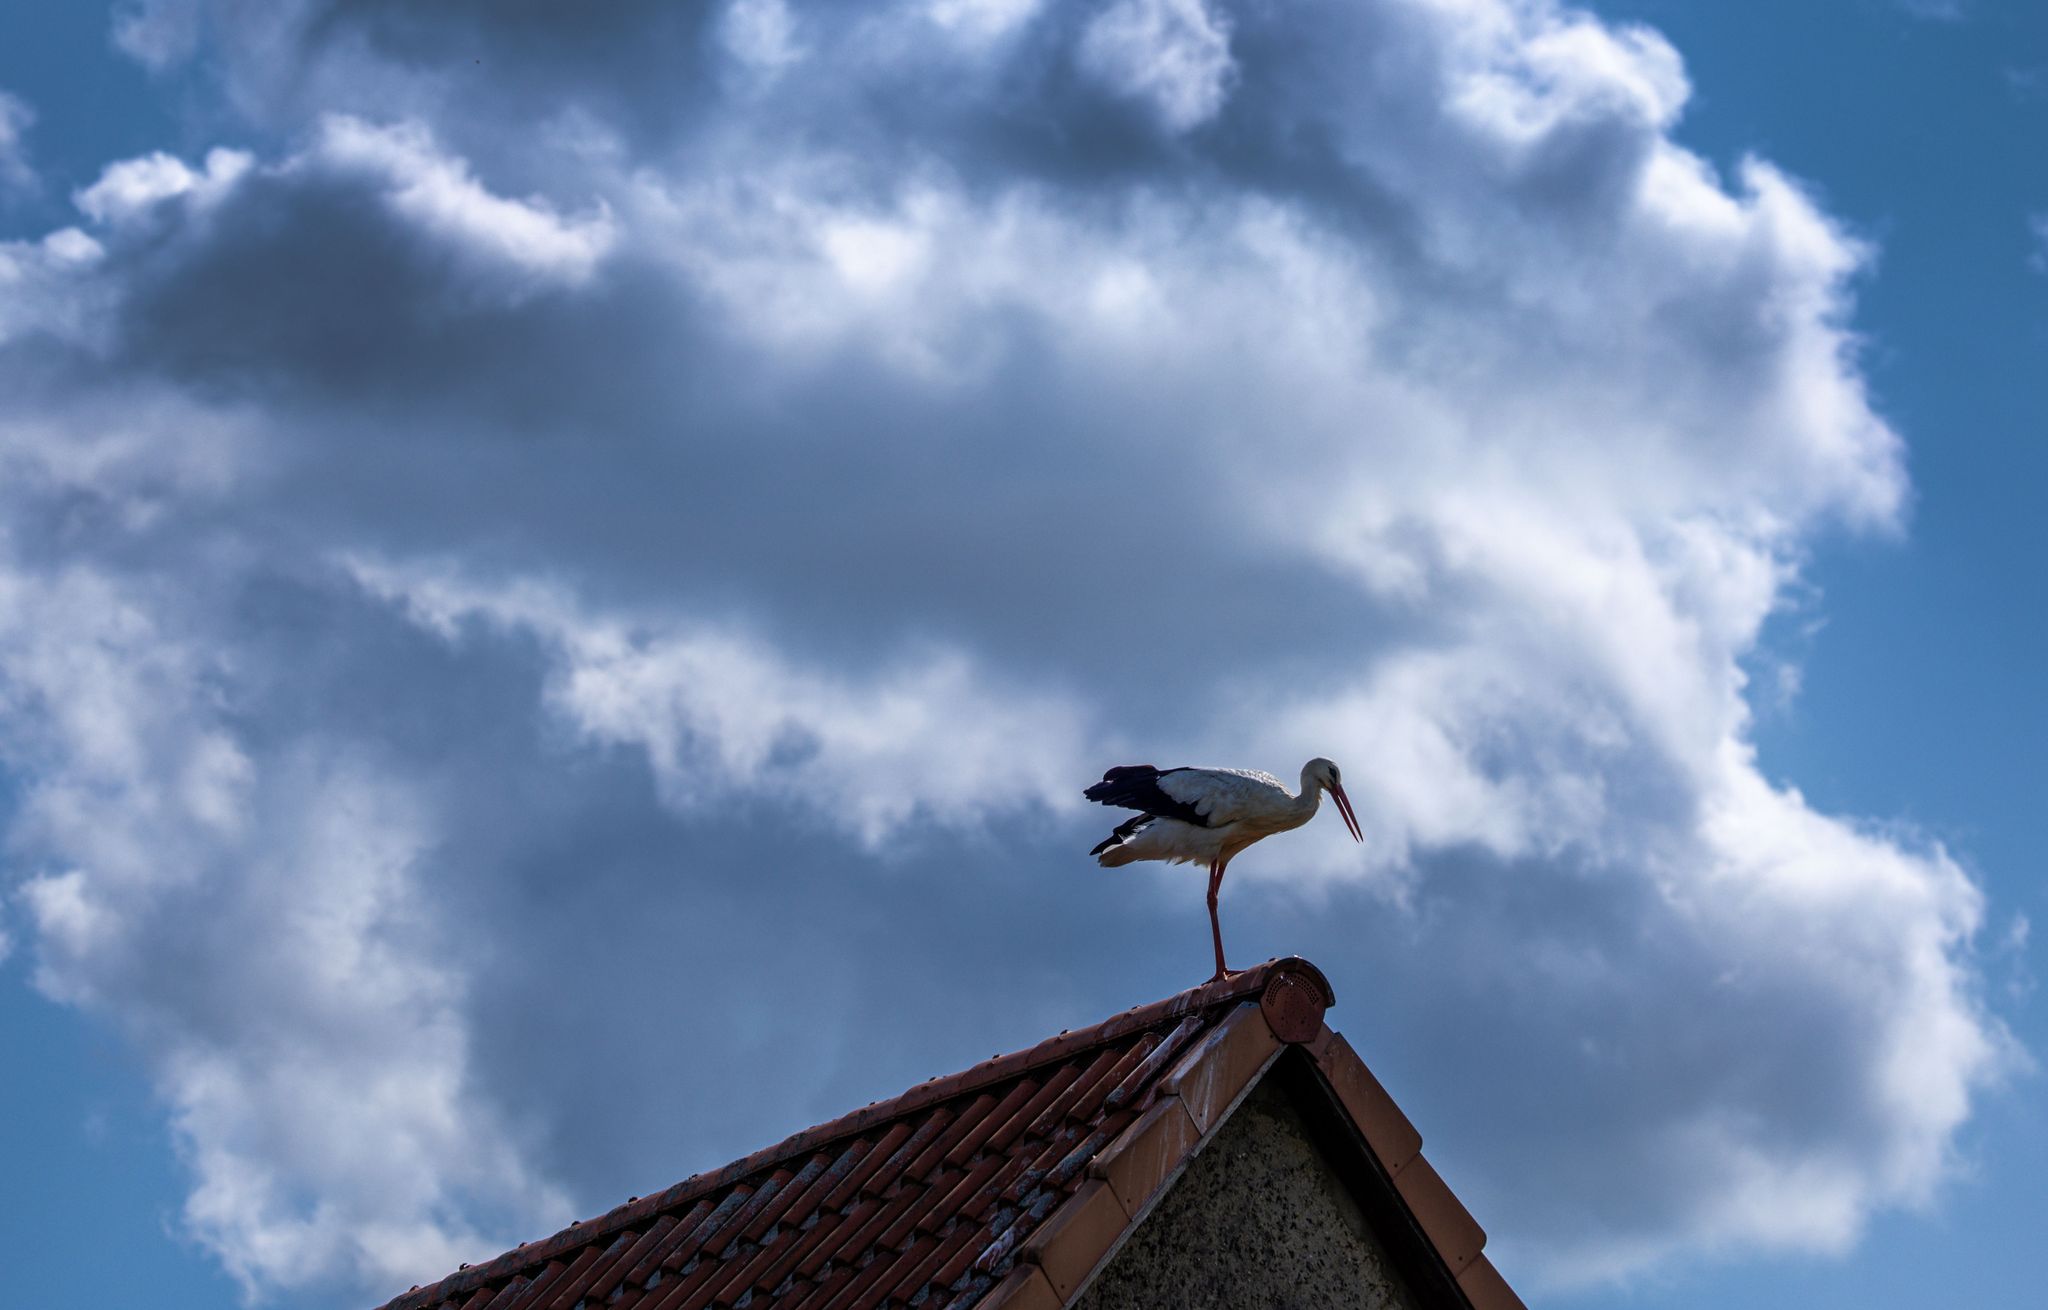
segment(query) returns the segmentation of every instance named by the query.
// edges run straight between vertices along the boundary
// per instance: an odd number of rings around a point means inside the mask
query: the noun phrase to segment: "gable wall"
[[[1207,1310],[1416,1310],[1417,1302],[1397,1274],[1341,1179],[1313,1143],[1306,1123],[1276,1078],[1267,1078],[1255,1087],[1075,1304],[1076,1310],[1155,1310],[1162,1305]]]

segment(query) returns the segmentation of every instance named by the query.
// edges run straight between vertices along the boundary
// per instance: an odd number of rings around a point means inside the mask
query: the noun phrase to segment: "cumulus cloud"
[[[149,214],[164,201],[185,197],[189,207],[209,206],[236,183],[254,161],[248,153],[218,147],[209,152],[202,168],[196,171],[176,157],[160,152],[110,164],[95,183],[74,195],[74,203],[87,216],[100,224],[130,223]]]
[[[76,227],[65,227],[48,233],[36,240],[0,241],[0,287],[6,294],[0,301],[0,343],[23,331],[60,329],[68,333],[83,332],[93,293],[83,275],[105,252],[97,240]]]
[[[361,173],[371,179],[395,214],[474,256],[528,274],[570,282],[585,280],[613,242],[612,223],[602,204],[582,218],[565,219],[544,199],[519,200],[496,195],[474,180],[464,162],[437,150],[428,131],[416,124],[378,126],[344,115],[326,119],[305,162],[340,174]]]
[[[542,586],[482,589],[434,572],[402,571],[358,561],[349,570],[367,588],[446,640],[457,641],[471,624],[530,635],[550,652],[547,705],[593,743],[634,747],[645,754],[665,802],[687,812],[741,794],[797,796],[872,849],[918,818],[947,824],[978,823],[1000,808],[1073,808],[1072,780],[1087,736],[1080,712],[1069,700],[994,683],[958,651],[928,651],[860,681],[797,665],[753,634],[670,622],[634,625],[581,613],[572,599]]]
[[[1041,8],[1041,0],[931,0],[926,10],[935,24],[975,47],[984,46],[1016,31]]]
[[[1198,0],[1122,0],[1099,13],[1086,27],[1081,42],[1081,63],[1115,91],[1150,103],[1166,127],[1183,132],[1214,116],[1222,105],[1235,67],[1229,53],[1228,28]]]
[[[0,250],[0,273],[33,290],[1,312],[0,675],[19,939],[43,989],[122,1028],[147,1055],[194,1176],[188,1224],[256,1293],[383,1294],[882,1092],[1171,987],[1204,958],[1199,901],[1171,872],[1103,879],[1079,856],[1111,819],[1074,793],[1125,757],[1296,767],[1318,753],[1345,765],[1369,844],[1320,826],[1245,855],[1226,890],[1237,940],[1317,957],[1347,996],[1392,996],[1372,1058],[1415,1108],[1518,1279],[1584,1284],[1711,1252],[1841,1250],[1875,1211],[1929,1197],[1976,1098],[2019,1057],[1985,1001],[1974,943],[1990,912],[1954,854],[1914,832],[1823,812],[1757,768],[1746,667],[1823,534],[1902,530],[1903,443],[1868,400],[1851,317],[1866,248],[1766,160],[1723,175],[1670,138],[1690,86],[1663,38],[1549,3],[1115,4],[617,6],[560,40],[569,16],[285,3],[251,24],[211,23],[200,0],[131,10],[137,56],[207,38],[236,105],[286,145],[115,162],[76,198],[84,225]],[[660,1033],[604,999],[677,993],[720,998],[677,1009]],[[772,77],[786,59],[827,48],[843,78]],[[760,1096],[733,1098],[724,1067],[758,1071]]]
[[[249,1290],[368,1275],[385,1282],[475,1249],[479,1215],[542,1225],[564,1212],[564,1202],[522,1165],[513,1141],[471,1084],[461,1012],[462,982],[416,880],[430,853],[419,798],[390,783],[366,754],[304,742],[267,750],[233,722],[233,654],[190,630],[196,599],[188,590],[168,617],[156,585],[83,563],[37,566],[51,540],[24,540],[19,517],[0,558],[0,765],[20,790],[7,835],[19,902],[35,935],[35,982],[46,994],[112,1020],[148,1061],[193,1181],[185,1221]],[[145,539],[157,524],[147,501],[205,499],[220,491],[220,448],[233,434],[209,435],[210,418],[175,404],[133,404],[113,422],[139,425],[157,407],[152,430],[107,434],[96,451],[9,420],[4,458],[15,509],[34,510],[70,492],[73,530]]]
[[[131,0],[114,9],[111,37],[119,49],[147,67],[158,70],[183,63],[197,52],[201,36],[202,9],[183,0]]]
[[[795,39],[794,21],[784,0],[734,0],[725,10],[724,39],[734,56],[743,63],[773,72],[798,59],[800,49]]]

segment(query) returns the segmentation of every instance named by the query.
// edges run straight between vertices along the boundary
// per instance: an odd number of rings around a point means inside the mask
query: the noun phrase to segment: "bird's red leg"
[[[1225,861],[1220,858],[1211,862],[1207,901],[1212,927],[1212,933],[1216,962],[1216,972],[1211,981],[1220,981],[1228,976],[1220,931],[1220,921],[1218,915],[1218,895],[1223,875]]]

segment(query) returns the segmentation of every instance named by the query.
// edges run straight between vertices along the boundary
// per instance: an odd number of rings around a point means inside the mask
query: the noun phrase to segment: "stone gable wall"
[[[1267,1077],[1250,1093],[1102,1273],[1084,1290],[1075,1310],[1413,1310],[1417,1303],[1397,1275],[1341,1180],[1312,1142],[1306,1124],[1276,1080]]]

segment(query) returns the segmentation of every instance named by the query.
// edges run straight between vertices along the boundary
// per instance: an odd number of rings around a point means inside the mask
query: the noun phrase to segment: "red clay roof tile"
[[[1525,1306],[1486,1257],[1482,1254],[1470,1263],[1458,1277],[1459,1286],[1469,1299],[1474,1310],[1526,1310]]]
[[[1021,1253],[1023,1258],[1039,1265],[1063,1302],[1077,1292],[1128,1225],[1129,1217],[1111,1188],[1100,1180],[1090,1180],[1072,1200],[1038,1228]]]
[[[1454,1274],[1461,1272],[1480,1252],[1487,1238],[1483,1229],[1443,1181],[1426,1157],[1418,1156],[1395,1180],[1397,1190]]]
[[[1422,1139],[1409,1120],[1340,1034],[1331,1032],[1309,1048],[1353,1120],[1390,1176],[1398,1178],[1403,1169],[1420,1155]]]
[[[1089,1173],[1110,1183],[1129,1215],[1137,1216],[1160,1186],[1184,1164],[1201,1134],[1178,1098],[1161,1098],[1113,1145],[1090,1161]]]
[[[1017,1270],[991,1291],[986,1300],[979,1303],[989,1310],[1059,1310],[1061,1301],[1044,1274],[1034,1266],[1019,1266]],[[956,1302],[946,1310],[957,1310],[961,1303]]]

